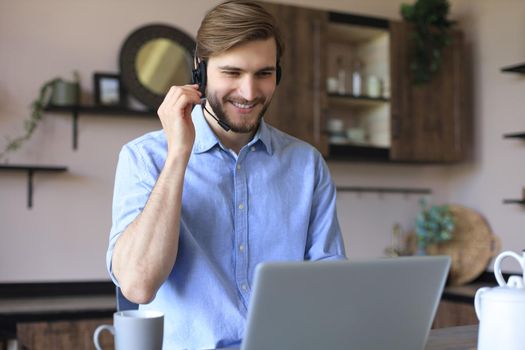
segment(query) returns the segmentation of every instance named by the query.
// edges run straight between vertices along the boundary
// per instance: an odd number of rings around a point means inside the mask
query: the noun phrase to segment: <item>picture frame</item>
[[[94,88],[94,102],[96,106],[115,107],[124,107],[126,95],[122,82],[120,74],[97,72],[93,74]]]

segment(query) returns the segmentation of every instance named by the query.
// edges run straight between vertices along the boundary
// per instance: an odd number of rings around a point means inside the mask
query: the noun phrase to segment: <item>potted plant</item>
[[[402,4],[400,10],[403,20],[413,23],[415,29],[412,36],[412,47],[410,53],[410,69],[413,73],[412,80],[414,84],[423,84],[429,82],[434,74],[438,71],[441,65],[443,48],[450,43],[450,39],[449,30],[453,23],[447,19],[450,7],[448,0],[417,0],[413,5],[409,4]]]
[[[421,255],[425,254],[426,248],[429,244],[434,244],[450,240],[452,236],[455,226],[454,218],[450,210],[448,205],[434,206],[429,207],[425,199],[421,199],[420,204],[422,209],[418,214],[416,218],[417,255]]]
[[[0,154],[0,160],[5,159],[8,153],[18,150],[24,143],[30,139],[40,122],[42,118],[45,109],[49,104],[58,105],[74,105],[78,104],[79,96],[79,76],[77,72],[74,72],[74,82],[66,81],[60,78],[55,78],[45,82],[40,88],[38,96],[30,105],[31,111],[30,115],[24,122],[24,134],[12,139],[7,136],[7,145]]]

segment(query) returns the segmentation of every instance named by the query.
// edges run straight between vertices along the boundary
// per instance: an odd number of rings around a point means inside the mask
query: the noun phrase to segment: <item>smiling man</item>
[[[233,150],[238,153],[242,147],[250,141],[257,130],[263,116],[269,105],[276,87],[277,53],[276,41],[273,37],[249,42],[234,47],[223,53],[219,53],[207,59],[207,70],[208,90],[206,94],[208,107],[205,112],[209,121],[212,113],[219,119],[227,123],[231,132],[216,127],[215,123],[211,123],[219,137],[231,145]]]
[[[172,86],[158,110],[163,130],[147,134],[125,145],[120,153],[115,182],[112,226],[107,257],[108,270],[114,282],[120,286],[125,296],[143,309],[159,310],[165,313],[164,349],[200,349],[240,345],[243,336],[255,268],[260,262],[344,259],[345,254],[336,212],[335,188],[322,156],[310,145],[283,133],[265,123],[263,116],[279,83],[282,40],[274,19],[257,3],[246,1],[228,1],[213,8],[204,18],[197,35],[196,66],[201,77],[201,85]]]

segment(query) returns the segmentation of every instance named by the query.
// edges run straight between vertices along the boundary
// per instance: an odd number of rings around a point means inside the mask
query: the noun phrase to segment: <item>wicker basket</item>
[[[448,281],[448,285],[460,285],[468,283],[480,276],[486,269],[492,258],[498,254],[500,250],[500,241],[498,237],[494,235],[486,220],[477,212],[472,209],[457,205],[449,205],[450,210],[454,218],[455,226],[452,240],[440,243],[429,245],[426,250],[428,255],[449,255],[452,260]],[[407,243],[410,251],[415,253],[415,233],[410,233]]]

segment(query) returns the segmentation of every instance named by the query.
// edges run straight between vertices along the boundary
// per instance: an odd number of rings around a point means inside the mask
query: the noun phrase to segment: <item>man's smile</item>
[[[249,103],[251,104],[237,102],[233,101],[230,101],[234,106],[240,109],[249,109],[253,108],[256,104],[257,103]]]

